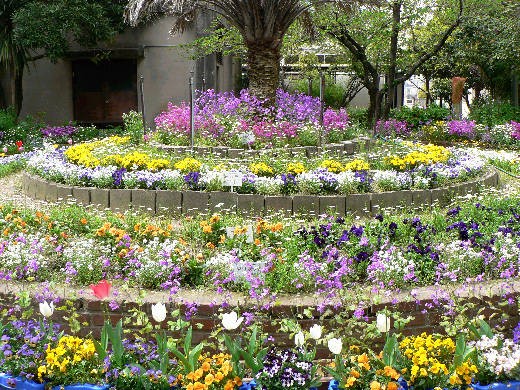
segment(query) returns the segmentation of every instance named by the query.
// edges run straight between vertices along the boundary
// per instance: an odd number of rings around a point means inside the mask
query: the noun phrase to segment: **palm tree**
[[[212,11],[224,18],[229,24],[237,28],[242,36],[247,52],[246,62],[248,66],[249,86],[251,93],[262,99],[273,102],[279,82],[279,77],[281,54],[281,48],[284,36],[293,22],[312,6],[333,0],[130,0],[126,12],[127,20],[133,25],[144,19],[157,14],[169,14],[177,17],[177,21],[173,27],[172,32],[182,31],[195,19],[197,12],[204,9]]]
[[[22,101],[22,82],[24,69],[27,64],[29,56],[28,50],[17,42],[14,35],[14,25],[13,18],[17,11],[23,8],[30,1],[26,0],[3,0],[0,4],[0,69],[6,71],[10,76],[10,83],[11,97],[5,100],[12,104],[17,114],[20,112]]]

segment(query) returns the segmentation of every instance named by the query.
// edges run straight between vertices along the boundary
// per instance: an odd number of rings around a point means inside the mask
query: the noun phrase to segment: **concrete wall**
[[[70,61],[59,61],[55,64],[46,59],[41,59],[30,65],[28,69],[25,69],[23,82],[24,96],[21,113],[21,117],[31,114],[32,115],[41,113],[45,114],[44,119],[50,123],[63,123],[73,120],[72,79],[72,71]]]
[[[198,31],[187,31],[181,35],[171,36],[169,32],[173,23],[174,18],[162,18],[147,26],[127,30],[108,45],[102,45],[99,49],[105,49],[114,58],[129,49],[139,49],[132,52],[139,53],[137,60],[137,78],[143,77],[146,116],[148,126],[153,126],[153,118],[167,107],[168,100],[177,103],[189,100],[189,83],[190,71],[194,72],[195,82],[200,84],[203,77],[202,72],[206,72],[206,87],[222,90],[234,90],[236,64],[233,68],[232,59],[226,58],[220,69],[219,86],[215,84],[217,71],[214,56],[204,59],[205,67],[196,66],[196,62],[188,59],[177,46],[195,40]],[[45,59],[36,62],[24,76],[24,101],[21,115],[33,114],[41,112],[46,112],[46,121],[52,124],[61,124],[74,120],[71,61],[64,60],[54,64]],[[76,57],[88,52],[75,44],[71,50]],[[139,97],[139,109],[141,109],[141,102]]]

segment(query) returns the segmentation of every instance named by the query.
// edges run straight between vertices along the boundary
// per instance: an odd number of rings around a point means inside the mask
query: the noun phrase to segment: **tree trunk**
[[[375,127],[379,119],[381,119],[382,109],[382,91],[377,88],[373,88],[368,90],[370,100],[368,114],[368,123],[370,128],[372,128],[375,134]]]
[[[279,86],[279,76],[281,55],[279,46],[274,47],[268,44],[254,43],[247,44],[247,63],[249,68],[248,72],[249,80],[249,89],[251,94],[261,99],[266,99],[268,105],[273,105],[275,101],[276,91]]]
[[[23,76],[24,68],[23,66],[19,67],[14,66],[14,61],[12,61],[10,67],[9,71],[10,83],[10,96],[11,94],[10,102],[14,109],[17,116],[19,115],[22,107],[23,97]]]
[[[431,100],[430,81],[430,76],[427,74],[425,74],[425,89],[426,99],[426,103],[425,103],[427,108],[430,106],[431,102],[432,98]]]
[[[5,93],[3,88],[2,87],[1,83],[0,85],[0,109],[3,109],[7,108],[5,95],[3,94]]]

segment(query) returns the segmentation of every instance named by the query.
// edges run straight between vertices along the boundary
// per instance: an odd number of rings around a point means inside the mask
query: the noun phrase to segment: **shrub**
[[[356,125],[365,129],[369,129],[368,120],[368,108],[359,108],[355,107],[357,108],[348,108],[348,112],[350,120],[353,125]]]
[[[477,102],[472,106],[469,118],[480,124],[488,125],[490,128],[496,125],[501,125],[507,122],[513,121],[520,122],[520,107],[516,107],[507,102],[502,102],[493,101],[489,102]]]
[[[410,108],[405,106],[391,110],[389,117],[401,121],[405,121],[410,129],[417,130],[422,125],[441,120],[446,120],[451,114],[449,109],[437,106],[438,105],[431,105],[427,108],[415,107]]]
[[[134,111],[130,111],[129,113],[123,115],[124,126],[126,134],[130,136],[132,143],[139,144],[143,140],[144,130],[143,124],[142,117],[139,113]]]
[[[343,106],[344,98],[344,88],[340,84],[334,83],[333,79],[329,77],[326,77],[325,89],[324,94],[325,105],[334,108],[338,109]],[[299,91],[304,93],[308,93],[308,79],[301,79],[296,82],[294,86],[294,91]],[[320,83],[319,77],[312,80],[312,97],[319,97]]]
[[[11,108],[6,108],[8,109],[0,110],[0,131],[3,132],[12,128],[16,126],[16,115],[13,109]],[[4,137],[0,136],[0,140]]]

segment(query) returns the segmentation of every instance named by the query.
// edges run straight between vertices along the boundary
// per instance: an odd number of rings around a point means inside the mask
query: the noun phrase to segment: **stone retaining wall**
[[[145,296],[145,302],[127,296],[122,298],[123,294],[114,299],[119,303],[119,309],[112,311],[108,309],[108,302],[96,300],[90,292],[83,293],[83,297],[74,301],[77,319],[82,325],[80,333],[84,335],[92,334],[97,337],[106,318],[114,324],[124,317],[130,318],[134,309],[147,313],[151,320],[151,302],[167,302],[169,297],[181,302],[188,302],[192,309],[193,301],[198,302],[196,311],[190,320],[193,326],[193,343],[209,339],[211,333],[220,327],[221,323],[219,316],[222,312],[218,304],[223,297],[211,291],[192,291],[190,297],[170,297],[166,294],[150,292],[151,297]],[[416,335],[423,332],[432,333],[445,333],[440,323],[446,310],[445,304],[435,297],[434,289],[426,287],[421,289],[421,295],[414,299],[403,293],[398,294],[393,297],[396,302],[388,302],[366,307],[364,313],[368,322],[374,322],[378,312],[386,308],[393,312],[400,312],[403,317],[414,316],[402,331],[403,335]],[[313,324],[318,323],[328,332],[335,330],[338,324],[331,320],[339,313],[346,317],[352,316],[352,312],[345,308],[336,309],[321,317],[316,310],[316,301],[306,296],[296,295],[292,297],[285,296],[267,312],[263,312],[259,319],[264,331],[272,335],[278,345],[294,346],[294,342],[286,333],[280,333],[279,325],[273,325],[272,321],[291,318],[296,319],[304,330],[308,330]],[[501,330],[510,336],[512,330],[520,320],[517,304],[508,304],[501,289],[490,289],[483,283],[482,286],[468,286],[473,292],[460,299],[459,305],[467,305],[464,314],[469,320],[477,315],[482,315],[486,318],[495,317],[491,325],[499,325]],[[15,303],[14,293],[24,290],[29,291],[35,315],[39,315],[38,304],[34,298],[38,286],[14,286],[12,284],[0,291],[0,304],[4,307],[13,307]],[[237,304],[241,312],[249,311],[257,314],[243,298],[238,304],[231,300],[224,312],[234,311]],[[67,328],[67,323],[63,316],[71,316],[71,310],[61,311],[56,310],[51,319]],[[188,310],[185,304],[167,303],[168,313],[175,309],[180,309],[181,315]],[[330,357],[326,346],[319,346],[317,357],[322,358]],[[507,294],[507,298],[519,299],[518,287],[515,292]],[[69,299],[77,294],[60,293],[61,297]],[[208,303],[214,298],[217,304]],[[167,320],[176,320],[169,315]],[[344,337],[357,336],[349,334]],[[162,325],[167,327],[166,320]],[[382,339],[375,342],[381,343]]]
[[[194,153],[200,156],[207,156],[234,159],[253,158],[265,154],[269,154],[276,155],[280,152],[296,157],[303,157],[312,158],[317,157],[325,153],[339,157],[353,155],[363,150],[369,150],[374,141],[372,139],[360,137],[349,141],[343,141],[333,144],[326,144],[321,147],[313,146],[288,147],[256,150],[232,148],[224,146],[216,146],[212,147],[200,146],[196,146],[192,149],[188,146],[174,146],[159,144],[152,145],[161,150],[174,154]]]
[[[51,182],[25,172],[23,176],[23,190],[30,197],[51,202],[72,200],[85,206],[91,205],[100,209],[110,209],[115,212],[124,212],[131,209],[152,214],[177,214],[190,215],[235,212],[248,216],[260,216],[270,213],[282,213],[288,216],[294,215],[313,216],[326,213],[334,215],[343,215],[347,214],[362,215],[376,214],[383,208],[401,206],[419,208],[429,208],[432,204],[447,205],[453,197],[477,192],[483,187],[496,187],[499,183],[499,176],[497,172],[492,172],[476,180],[430,190],[412,190],[388,192],[326,196],[322,195],[267,196],[255,194],[240,194],[228,192],[207,192],[131,189],[105,189],[70,186]]]

